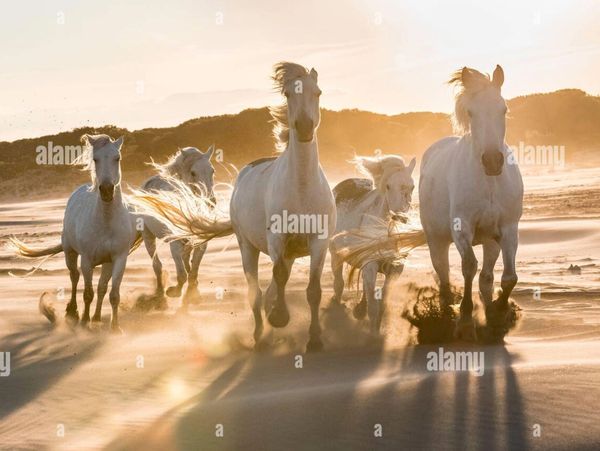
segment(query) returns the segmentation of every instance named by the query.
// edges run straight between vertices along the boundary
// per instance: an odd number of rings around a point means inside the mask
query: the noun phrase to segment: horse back
[[[336,206],[349,202],[354,202],[360,200],[365,195],[369,193],[374,189],[374,185],[372,179],[362,178],[350,178],[344,180],[336,185],[332,190],[336,204]]]
[[[174,188],[168,180],[164,177],[160,175],[154,175],[148,179],[142,184],[141,188],[146,191],[172,191]]]

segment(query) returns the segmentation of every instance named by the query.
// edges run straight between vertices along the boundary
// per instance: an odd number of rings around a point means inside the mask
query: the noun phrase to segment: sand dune
[[[186,314],[179,313],[180,299],[171,299],[168,311],[145,314],[131,310],[138,295],[153,290],[152,270],[144,249],[137,250],[130,260],[123,285],[122,336],[111,336],[106,329],[111,307],[104,303],[104,330],[89,331],[60,325],[54,328],[37,312],[38,297],[46,290],[61,314],[71,286],[61,255],[48,260],[41,271],[26,279],[9,277],[8,271],[32,266],[0,249],[0,285],[2,297],[0,351],[11,352],[11,376],[0,378],[0,432],[2,449],[251,449],[544,449],[599,449],[600,425],[596,399],[600,398],[600,216],[588,193],[600,189],[598,173],[588,170],[557,175],[531,175],[526,179],[530,194],[521,228],[518,265],[520,280],[514,296],[525,312],[518,329],[506,337],[506,346],[444,345],[445,350],[484,352],[485,365],[482,377],[472,372],[428,372],[427,355],[440,347],[409,344],[413,332],[399,314],[407,301],[408,283],[431,284],[433,280],[426,248],[414,251],[388,310],[384,326],[385,344],[371,342],[364,327],[346,312],[328,309],[328,299],[332,292],[330,271],[325,271],[322,321],[326,351],[316,355],[304,355],[309,314],[304,294],[308,265],[298,260],[288,287],[291,321],[285,329],[266,331],[271,346],[259,354],[251,350],[252,316],[245,299],[246,288],[235,243],[223,238],[211,244],[200,271],[202,302]],[[3,205],[0,209],[0,238],[14,233],[34,244],[49,244],[59,239],[63,200]],[[266,258],[261,258],[261,279],[266,286],[271,269]],[[559,199],[583,199],[587,190],[588,204],[577,201],[568,209]],[[456,279],[460,274],[456,251],[452,252],[452,272]],[[173,270],[165,245],[159,250],[172,276]],[[355,302],[356,293],[351,288],[345,293],[349,306]],[[302,368],[297,368],[298,356],[302,356]],[[495,272],[499,281],[501,263]]]

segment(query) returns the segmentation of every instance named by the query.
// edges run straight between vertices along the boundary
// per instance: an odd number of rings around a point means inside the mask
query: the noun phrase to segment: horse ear
[[[471,86],[473,78],[471,72],[469,68],[465,66],[462,70],[461,73],[461,81],[463,86],[467,89]]]
[[[87,144],[93,147],[94,142],[95,144],[95,139],[93,135],[85,134],[81,136],[80,140],[83,144]]]
[[[212,158],[215,148],[215,144],[212,144],[206,152],[205,155],[209,160]]]
[[[310,75],[315,81],[317,81],[318,75],[317,71],[313,68],[311,68]]]
[[[504,72],[501,66],[497,65],[493,73],[492,80],[492,84],[498,88],[500,89],[502,86],[504,82]]]
[[[409,174],[412,174],[416,165],[416,159],[417,158],[413,157],[410,162],[407,168],[409,172]]]
[[[122,147],[124,139],[124,136],[122,136],[113,142],[113,143],[118,150]]]

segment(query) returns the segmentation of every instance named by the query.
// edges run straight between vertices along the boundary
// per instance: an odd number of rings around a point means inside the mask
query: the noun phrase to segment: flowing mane
[[[152,160],[149,164],[157,170],[161,176],[169,177],[177,176],[184,165],[185,160],[194,157],[200,157],[204,154],[196,148],[192,147],[185,147],[187,148],[180,149],[175,154],[171,155],[166,163],[162,164],[157,163]]]
[[[287,101],[279,105],[270,107],[269,111],[272,117],[273,127],[273,135],[275,139],[277,150],[281,152],[286,149],[289,139],[289,128],[287,112]],[[272,79],[274,83],[274,87],[280,94],[284,94],[284,88],[289,81],[308,75],[309,71],[305,67],[295,63],[287,62],[281,62],[274,65]]]
[[[493,85],[489,76],[471,68],[466,67],[457,70],[453,73],[448,83],[459,89],[455,97],[455,109],[452,118],[452,124],[454,132],[459,135],[464,135],[470,132],[470,124],[468,112],[468,105],[474,94]],[[464,80],[465,70],[469,78],[469,84],[467,88]]]
[[[378,157],[372,157],[356,156],[351,162],[359,171],[373,180],[376,189],[379,189],[387,184],[387,179],[395,172],[406,169],[406,165],[402,157],[395,155],[383,155]]]

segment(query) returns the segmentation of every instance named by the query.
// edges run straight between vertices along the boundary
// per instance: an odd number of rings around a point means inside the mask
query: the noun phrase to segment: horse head
[[[291,131],[299,142],[305,143],[313,141],[315,131],[320,122],[320,113],[319,100],[321,92],[318,86],[318,74],[314,68],[309,71],[302,66],[294,63],[283,62],[275,66],[273,78],[277,89],[286,97],[286,104],[270,110],[276,121],[280,123],[279,137],[283,140],[290,137],[285,135]]]
[[[456,84],[461,88],[457,96],[454,118],[455,128],[464,133],[470,132],[472,140],[472,146],[483,166],[486,176],[497,176],[502,173],[504,162],[504,155],[507,105],[501,94],[501,88],[504,81],[504,72],[499,64],[494,71],[492,78],[473,69],[465,67],[461,70],[456,72],[450,82]]]
[[[114,140],[107,135],[86,135],[82,135],[82,141],[91,147],[91,160],[88,165],[92,175],[93,188],[98,188],[102,202],[112,202],[116,189],[120,186],[121,178],[121,169],[120,165],[121,153],[120,153],[123,142],[123,137]]]
[[[189,185],[194,190],[200,187],[208,195],[212,195],[214,184],[214,175],[215,171],[211,161],[215,148],[212,144],[207,151],[203,152],[193,147],[188,147],[180,150],[175,160],[176,164],[175,172],[178,178]]]

